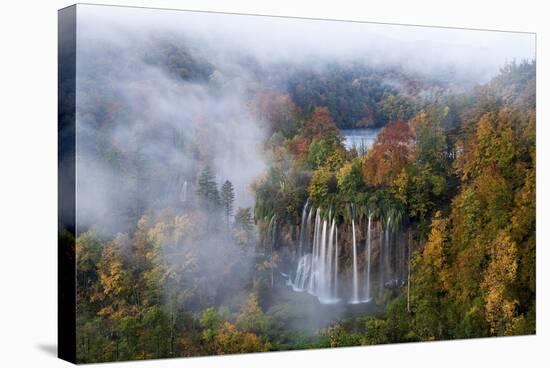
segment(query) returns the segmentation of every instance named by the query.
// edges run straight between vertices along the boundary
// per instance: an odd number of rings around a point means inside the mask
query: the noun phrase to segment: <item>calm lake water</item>
[[[348,129],[342,130],[342,135],[343,133],[345,139],[344,142],[345,147],[349,150],[355,148],[358,152],[362,152],[370,148],[373,144],[377,136],[380,131],[380,128],[363,128],[361,129]]]

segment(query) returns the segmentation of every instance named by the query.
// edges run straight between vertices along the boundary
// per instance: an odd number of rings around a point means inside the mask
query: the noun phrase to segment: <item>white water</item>
[[[332,219],[329,234],[328,241],[328,245],[325,265],[324,274],[328,278],[323,285],[324,287],[321,294],[323,298],[331,298],[333,289],[332,285],[334,281],[333,266],[333,262],[336,258],[334,255],[334,243],[335,223],[335,219]]]
[[[303,253],[303,248],[306,241],[306,236],[308,236],[308,232],[309,230],[307,226],[306,220],[308,205],[309,207],[309,203],[307,200],[306,203],[303,209],[301,222],[300,229],[300,237],[298,253],[298,257],[302,257]]]
[[[327,224],[327,220],[323,220],[321,240],[319,252],[319,256],[317,260],[317,282],[315,291],[317,296],[321,297],[325,290],[326,283],[327,283],[326,265],[327,247],[326,249],[327,241],[326,243]]]
[[[390,281],[392,272],[391,273],[390,258],[390,234],[391,222],[391,218],[392,217],[388,216],[385,232],[384,253],[384,272],[383,274],[385,277],[383,281],[384,284]]]
[[[340,270],[340,253],[336,218],[332,216],[332,212],[322,215],[323,211],[319,208],[313,208],[307,201],[302,212],[300,233],[296,272],[293,276],[288,276],[288,284],[296,291],[305,291],[314,296],[323,304],[331,304],[338,303],[343,297],[349,304],[368,303],[374,299],[373,280],[379,280],[379,287],[398,287],[403,284],[405,252],[399,237],[393,238],[392,228],[396,226],[393,222],[388,216],[384,227],[376,227],[373,214],[369,213],[366,224],[364,256],[358,254],[356,226],[364,226],[353,218],[351,222],[352,242],[351,280],[347,281],[349,286],[341,288],[342,284],[339,280],[339,272],[350,272],[346,270]],[[373,249],[377,245],[379,249],[379,271],[373,275]],[[364,265],[360,271],[359,262],[361,257]],[[379,243],[373,244],[373,239],[379,239]],[[379,232],[380,236],[375,236]]]
[[[298,262],[296,273],[294,281],[289,283],[295,291],[306,291],[312,295],[316,296],[322,304],[330,304],[338,302],[337,291],[338,255],[337,232],[336,223],[335,219],[321,219],[321,208],[316,210],[312,252],[301,256]],[[308,235],[303,238],[308,240]],[[305,231],[309,231],[306,227]]]
[[[339,228],[335,227],[335,258],[334,262],[335,266],[334,273],[334,296],[337,300],[338,298],[338,258],[339,254],[338,241],[338,229]],[[333,222],[333,226],[335,222],[335,220],[334,219]]]
[[[367,237],[366,242],[367,242],[366,246],[367,250],[367,268],[366,291],[366,301],[370,301],[372,299],[371,294],[371,255],[372,251],[371,238],[371,224],[372,216],[370,213],[368,217]]]
[[[297,268],[296,275],[294,281],[290,284],[295,291],[304,291],[306,287],[306,283],[310,280],[309,279],[311,272],[311,254],[306,254],[300,258]]]
[[[356,220],[352,219],[352,235],[353,257],[353,271],[352,280],[353,284],[352,298],[349,302],[353,304],[359,303],[358,286],[358,278],[357,255],[356,237],[355,228],[355,221]]]
[[[189,182],[185,181],[184,182],[181,189],[180,194],[180,201],[183,202],[187,202],[187,195],[188,187],[188,183]]]
[[[309,279],[309,285],[307,290],[310,294],[315,295],[315,289],[317,272],[318,272],[317,268],[318,250],[319,246],[318,246],[320,234],[320,208],[317,209],[315,220],[314,234],[313,241],[313,247],[311,261],[312,265],[311,266],[311,273]]]

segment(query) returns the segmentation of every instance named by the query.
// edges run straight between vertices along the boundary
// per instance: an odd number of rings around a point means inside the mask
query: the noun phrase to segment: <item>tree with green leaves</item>
[[[415,314],[415,321],[414,326],[415,334],[422,340],[436,340],[448,337],[445,316],[444,298],[447,291],[446,280],[447,276],[447,272],[445,253],[445,248],[447,240],[447,233],[448,221],[442,217],[438,210],[434,216],[431,226],[431,231],[429,235],[428,240],[423,250],[415,255],[412,283],[412,308]]]
[[[234,193],[234,189],[232,183],[227,179],[222,186],[220,198],[226,219],[226,224],[229,229],[229,220],[233,213],[233,206],[235,197]]]
[[[254,227],[253,217],[250,208],[238,208],[236,215],[235,213],[234,233],[235,239],[238,245],[242,247],[246,247],[252,245],[254,239],[254,235],[253,231]]]
[[[210,167],[211,166],[206,165],[202,170],[199,176],[197,194],[199,198],[201,204],[207,209],[212,210],[216,208],[220,205],[220,197],[215,179],[215,176]]]

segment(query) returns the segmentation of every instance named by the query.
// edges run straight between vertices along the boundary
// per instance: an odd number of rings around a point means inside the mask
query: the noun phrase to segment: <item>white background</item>
[[[0,14],[0,174],[0,367],[61,367],[70,365],[56,358],[56,254],[57,96],[57,9],[73,3],[61,0],[11,1],[3,0]],[[538,222],[537,253],[537,336],[393,345],[280,353],[253,354],[236,356],[121,363],[115,366],[170,367],[307,367],[394,367],[398,365],[405,367],[531,367],[550,366],[550,320],[548,316],[549,272],[545,267],[550,261],[546,248],[550,235],[549,218],[543,215],[549,204],[548,177],[550,165],[549,155],[548,103],[550,37],[548,11],[544,7],[545,1],[493,1],[469,0],[441,1],[405,0],[399,1],[379,0],[375,1],[235,0],[168,1],[104,0],[110,4],[322,18],[537,32],[537,111],[537,190],[537,216]]]

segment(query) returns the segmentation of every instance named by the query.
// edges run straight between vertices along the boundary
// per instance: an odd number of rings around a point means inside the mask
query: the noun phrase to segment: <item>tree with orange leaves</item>
[[[408,125],[402,121],[395,121],[383,128],[363,165],[363,173],[365,182],[370,186],[377,186],[390,184],[394,181],[409,162],[412,148],[413,139],[413,135]]]
[[[326,107],[316,107],[313,112],[311,117],[306,123],[303,129],[302,135],[310,142],[315,139],[321,139],[326,138],[330,136],[339,136],[340,132],[329,111]]]

